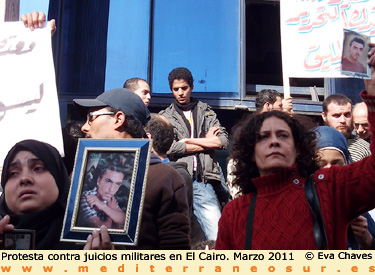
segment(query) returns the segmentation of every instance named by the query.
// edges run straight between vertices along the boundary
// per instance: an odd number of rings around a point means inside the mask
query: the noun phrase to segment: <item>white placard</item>
[[[57,148],[63,156],[63,144],[54,69],[51,44],[51,30],[50,26],[46,24],[43,28],[32,31],[24,27],[22,22],[0,23],[0,133],[1,137],[0,156],[0,167],[2,167],[4,158],[11,147],[17,142],[26,139],[34,139],[46,142]]]
[[[283,74],[288,77],[314,78],[325,77],[343,77],[341,74],[341,64],[343,41],[343,29],[347,29],[370,36],[372,42],[375,41],[375,0],[280,0],[281,20],[281,36],[283,67]]]

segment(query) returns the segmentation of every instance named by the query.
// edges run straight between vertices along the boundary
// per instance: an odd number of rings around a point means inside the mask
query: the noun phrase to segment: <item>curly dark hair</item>
[[[231,155],[235,163],[236,167],[234,174],[236,177],[234,183],[239,186],[244,194],[257,191],[252,182],[252,179],[260,176],[259,171],[254,159],[255,150],[255,146],[258,140],[261,127],[266,119],[273,117],[281,119],[290,127],[294,141],[298,154],[296,160],[300,175],[304,177],[307,177],[318,169],[315,159],[315,143],[316,136],[314,132],[309,131],[296,120],[294,118],[283,112],[277,111],[272,111],[259,114],[250,115],[244,120],[240,122],[243,124],[237,127],[234,133],[235,139]]]
[[[172,90],[174,80],[178,80],[181,79],[185,80],[190,87],[194,86],[193,85],[194,80],[192,75],[190,71],[187,68],[181,67],[173,69],[170,73],[169,72],[168,78],[170,89]]]

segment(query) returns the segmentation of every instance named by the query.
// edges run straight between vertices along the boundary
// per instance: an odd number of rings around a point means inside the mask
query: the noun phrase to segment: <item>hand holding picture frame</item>
[[[61,241],[80,242],[84,243],[91,232],[104,224],[108,229],[113,244],[136,246],[137,244],[147,178],[147,174],[151,150],[151,141],[146,139],[128,139],[108,140],[80,139],[78,146],[70,191],[61,237]]]

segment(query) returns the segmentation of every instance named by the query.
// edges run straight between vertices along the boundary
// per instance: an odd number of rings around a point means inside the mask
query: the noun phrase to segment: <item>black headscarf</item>
[[[72,244],[59,242],[65,210],[70,183],[69,177],[66,170],[62,159],[58,151],[50,145],[36,140],[25,140],[16,144],[8,153],[4,161],[3,170],[1,178],[1,185],[5,190],[8,179],[8,168],[15,155],[21,151],[28,151],[32,153],[40,159],[55,179],[59,192],[58,198],[54,203],[43,210],[28,214],[15,214],[9,210],[5,200],[5,192],[3,192],[0,198],[0,214],[3,218],[6,214],[10,216],[10,223],[14,225],[16,229],[31,229],[36,231],[35,249],[68,249]]]

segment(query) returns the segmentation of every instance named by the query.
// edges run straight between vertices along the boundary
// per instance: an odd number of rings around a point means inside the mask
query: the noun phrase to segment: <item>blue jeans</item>
[[[197,181],[193,181],[193,205],[194,213],[198,220],[205,234],[206,240],[216,240],[217,236],[218,228],[218,222],[221,216],[221,212],[220,209],[215,192],[211,184]]]

